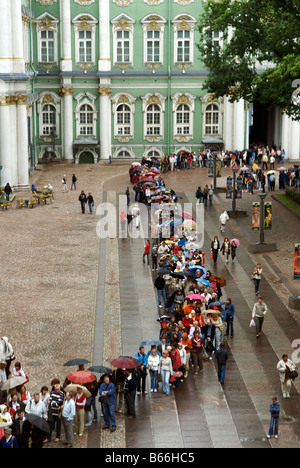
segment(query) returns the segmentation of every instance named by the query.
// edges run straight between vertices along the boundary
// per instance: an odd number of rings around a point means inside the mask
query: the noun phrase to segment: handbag
[[[175,383],[176,381],[176,377],[173,375],[172,375],[169,380],[170,383]]]
[[[173,376],[175,376],[177,378],[179,378],[183,376],[183,373],[180,371],[175,371],[173,372]]]
[[[294,378],[298,377],[298,372],[295,370],[290,372],[290,378],[292,379],[296,379]]]
[[[210,255],[210,259],[212,262],[213,258],[213,251],[211,251]]]

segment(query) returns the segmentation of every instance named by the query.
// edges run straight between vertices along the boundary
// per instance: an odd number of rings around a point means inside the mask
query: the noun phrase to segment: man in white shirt
[[[45,405],[43,401],[40,400],[40,396],[38,392],[36,392],[33,397],[34,398],[30,400],[26,406],[25,411],[27,413],[33,414],[38,416],[47,420],[47,410]]]

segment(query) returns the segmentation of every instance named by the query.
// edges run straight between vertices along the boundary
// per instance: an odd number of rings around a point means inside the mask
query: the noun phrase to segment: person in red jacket
[[[204,341],[200,334],[199,330],[195,330],[194,335],[191,340],[192,352],[192,359],[194,367],[194,372],[196,376],[198,373],[198,366],[201,374],[203,371],[203,365],[202,356]]]
[[[150,243],[148,239],[147,241],[144,249],[143,258],[143,264],[145,264],[145,255],[147,258],[147,263],[149,266],[149,261],[150,247]]]
[[[180,377],[177,377],[175,374],[180,371],[181,366],[182,368],[182,363],[180,354],[178,348],[178,344],[177,342],[173,342],[172,345],[172,350],[169,355],[170,359],[171,357],[173,372],[176,377],[176,381],[174,385],[176,389],[177,388],[178,388],[180,380]]]

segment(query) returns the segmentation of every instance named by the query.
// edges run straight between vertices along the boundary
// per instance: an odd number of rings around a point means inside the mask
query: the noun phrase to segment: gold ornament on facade
[[[160,4],[163,0],[145,0],[146,3],[151,6],[156,6]]]
[[[122,6],[126,7],[130,5],[131,4],[133,0],[114,0],[114,4],[115,2],[117,6]]]
[[[150,96],[147,102],[146,106],[152,105],[156,105],[160,106],[161,104],[159,99],[156,95],[152,94],[154,95]]]
[[[129,100],[127,96],[123,94],[121,95],[120,96],[118,100],[118,103],[124,103],[129,102]]]
[[[103,88],[99,88],[98,91],[101,96],[110,96],[112,92],[112,89],[111,88],[101,87]]]
[[[48,30],[52,29],[56,31],[57,29],[56,23],[48,19],[45,19],[40,22],[39,22],[38,26],[38,30]]]
[[[176,107],[177,106],[181,104],[183,104],[190,105],[191,107],[191,102],[188,96],[184,94],[182,95],[181,95],[178,99],[176,103]]]
[[[63,87],[59,89],[59,93],[64,96],[69,96],[73,94],[74,93],[74,89],[72,88],[67,88]]]
[[[92,25],[86,20],[82,20],[78,26],[78,30],[92,30]]]

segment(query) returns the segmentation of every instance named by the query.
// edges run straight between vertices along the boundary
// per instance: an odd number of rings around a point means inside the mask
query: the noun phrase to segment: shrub
[[[295,203],[299,205],[300,207],[300,192],[296,192],[295,190],[291,189],[287,189],[286,192],[286,196]]]

